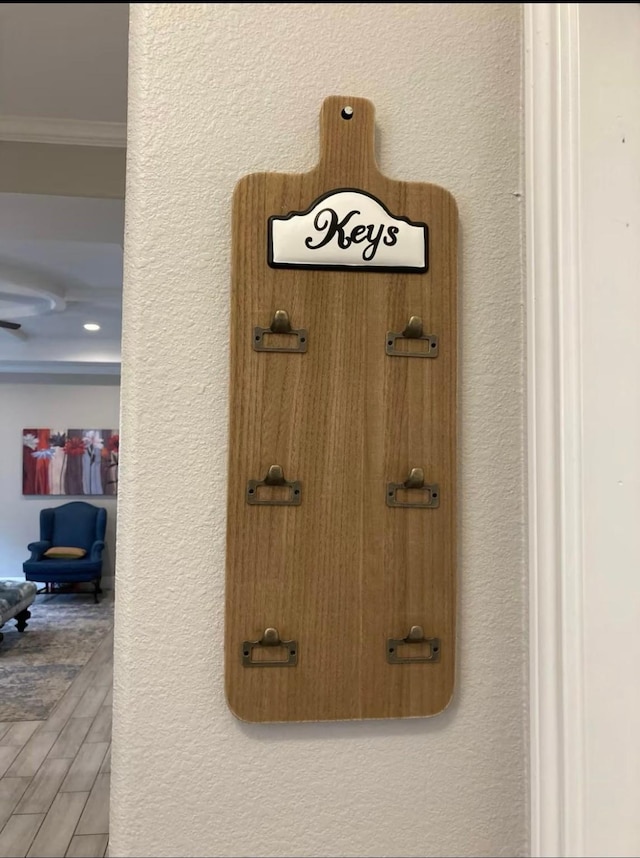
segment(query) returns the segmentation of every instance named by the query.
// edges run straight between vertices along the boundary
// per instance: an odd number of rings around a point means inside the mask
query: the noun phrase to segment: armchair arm
[[[30,561],[37,561],[41,560],[44,553],[47,549],[51,547],[51,542],[42,540],[30,543],[27,547],[32,553]]]
[[[95,540],[91,547],[90,554],[90,558],[92,561],[96,561],[100,559],[102,551],[105,546],[105,542],[101,540]]]

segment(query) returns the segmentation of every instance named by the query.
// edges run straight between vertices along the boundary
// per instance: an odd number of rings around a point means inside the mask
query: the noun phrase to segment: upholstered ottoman
[[[23,632],[31,615],[28,609],[33,602],[37,592],[37,585],[30,581],[22,581],[5,580],[0,582],[0,628],[10,619],[16,619],[18,632]],[[4,638],[0,630],[0,642]]]

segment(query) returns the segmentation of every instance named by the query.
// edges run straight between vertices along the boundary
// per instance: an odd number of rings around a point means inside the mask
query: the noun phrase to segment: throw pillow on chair
[[[44,557],[50,557],[67,558],[67,559],[84,557],[87,553],[85,549],[70,547],[55,546],[44,551]]]

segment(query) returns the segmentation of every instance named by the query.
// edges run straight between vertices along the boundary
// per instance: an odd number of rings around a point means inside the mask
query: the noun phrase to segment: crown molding
[[[46,117],[14,116],[0,116],[0,141],[36,143],[122,148],[126,148],[126,123],[106,122],[86,120],[65,119]]]
[[[120,361],[45,360],[0,360],[0,382],[5,381],[7,376],[20,377],[24,374],[38,376],[45,384],[47,376],[56,375],[76,375],[120,377],[121,365]]]

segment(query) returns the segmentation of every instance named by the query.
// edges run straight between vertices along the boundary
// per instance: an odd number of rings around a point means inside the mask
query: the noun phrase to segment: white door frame
[[[527,218],[528,408],[530,599],[531,853],[535,856],[639,856],[640,818],[637,801],[640,790],[640,684],[637,677],[640,658],[640,335],[639,243],[640,210],[640,4],[634,3],[525,4],[525,129]]]
[[[578,21],[578,4],[527,4],[525,8],[525,128],[528,298],[527,305],[530,623],[530,701],[531,855],[536,856],[580,856],[584,854],[584,784],[583,573],[583,523],[581,397],[582,383],[579,165],[580,161]]]

